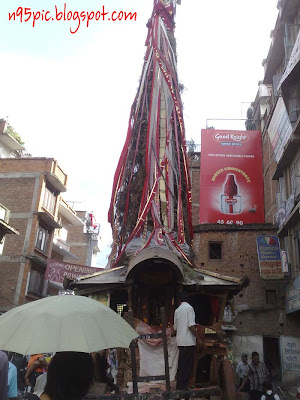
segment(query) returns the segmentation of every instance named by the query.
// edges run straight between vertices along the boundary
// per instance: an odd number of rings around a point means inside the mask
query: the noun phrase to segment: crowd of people
[[[236,369],[236,373],[239,381],[238,391],[243,392],[249,394],[250,400],[279,400],[279,396],[273,392],[273,387],[271,381],[270,373],[264,363],[260,361],[258,352],[252,352],[251,357],[251,362],[248,363],[248,354],[244,352],[241,356],[241,360],[238,364]]]
[[[97,366],[101,357],[101,352],[91,355],[86,353],[72,352],[58,352],[51,359],[47,359],[44,354],[32,354],[28,360],[23,356],[17,363],[12,357],[9,362],[6,352],[0,351],[0,400],[14,399],[18,397],[18,389],[23,386],[31,389],[28,400],[81,400],[88,392],[93,382],[94,374],[98,375]],[[197,334],[194,308],[189,304],[187,295],[183,292],[180,296],[180,306],[175,310],[173,335],[176,337],[179,353],[176,390],[187,390],[193,366],[196,345],[201,347],[202,343]],[[245,394],[248,400],[281,400],[273,391],[269,372],[264,363],[260,361],[258,352],[253,352],[249,363],[247,353],[243,353],[236,369],[236,373],[238,380],[237,392]],[[19,380],[16,364],[19,364]],[[26,360],[26,366],[20,365]],[[107,371],[105,366],[102,371]]]
[[[50,365],[42,354],[35,354],[30,357],[27,365],[25,377],[25,385],[29,387],[29,391],[27,397],[30,400],[80,400],[84,398],[92,384],[94,376],[94,365],[92,357],[90,354],[78,352],[57,352],[51,359]],[[17,369],[15,365],[9,361],[6,353],[0,350],[0,400],[15,399],[18,397],[18,388]]]

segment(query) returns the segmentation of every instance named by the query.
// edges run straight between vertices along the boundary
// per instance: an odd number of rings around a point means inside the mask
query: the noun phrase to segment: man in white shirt
[[[246,377],[246,371],[248,364],[248,354],[246,353],[242,353],[241,357],[241,361],[238,364],[236,370],[236,374],[238,375],[239,381],[239,385],[240,387],[243,381],[245,375]],[[245,385],[243,389],[244,392],[249,392],[250,389],[249,380]]]
[[[188,382],[193,366],[197,332],[196,330],[195,313],[193,308],[187,301],[188,297],[186,293],[182,292],[180,295],[180,306],[175,310],[174,319],[174,328],[176,331],[176,340],[179,350],[179,354],[177,376],[177,383],[176,390],[188,390]]]

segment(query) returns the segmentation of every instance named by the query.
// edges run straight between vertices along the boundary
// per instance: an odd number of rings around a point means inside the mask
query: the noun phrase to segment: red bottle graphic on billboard
[[[221,197],[221,211],[225,214],[238,214],[241,212],[242,208],[242,202],[241,197],[238,193],[238,190],[234,174],[228,174],[226,182],[224,186],[224,193]]]
[[[264,223],[264,205],[262,159],[261,132],[256,131],[202,130],[201,151],[200,188],[200,223],[227,224],[234,224],[241,225],[253,223]]]

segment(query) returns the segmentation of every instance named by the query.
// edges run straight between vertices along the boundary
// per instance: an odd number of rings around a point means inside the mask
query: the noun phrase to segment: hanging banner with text
[[[255,223],[264,223],[264,204],[262,158],[261,135],[261,131],[242,131],[212,130],[202,130],[201,149],[200,190],[200,224],[213,223],[211,224],[240,225]]]
[[[257,247],[258,257],[259,261],[260,275],[262,279],[283,279],[284,275],[282,268],[281,254],[279,240],[277,236],[272,236],[262,235],[257,237]]]
[[[97,272],[101,272],[101,269],[92,267],[68,263],[53,259],[48,259],[46,272],[45,275],[45,279],[56,282],[63,283],[64,278],[74,280],[81,276],[93,274]]]
[[[274,111],[268,128],[268,132],[273,150],[274,150],[274,157],[277,164],[281,158],[284,151],[284,147],[289,139],[291,135],[293,130],[290,121],[288,113],[286,109],[285,104],[281,96],[278,100]]]

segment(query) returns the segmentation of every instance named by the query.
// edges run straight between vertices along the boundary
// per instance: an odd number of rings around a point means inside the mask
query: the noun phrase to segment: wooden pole
[[[131,355],[132,378],[133,386],[133,392],[134,394],[138,394],[137,374],[136,357],[135,351],[136,347],[136,344],[134,340],[133,340],[130,345]],[[128,322],[134,329],[133,322],[133,314],[131,308],[128,312]]]
[[[169,367],[168,350],[167,345],[166,326],[166,321],[165,308],[163,307],[162,306],[160,310],[161,312],[162,329],[163,341],[164,359],[165,363],[165,367],[166,387],[166,391],[169,392],[170,392],[170,380]]]

